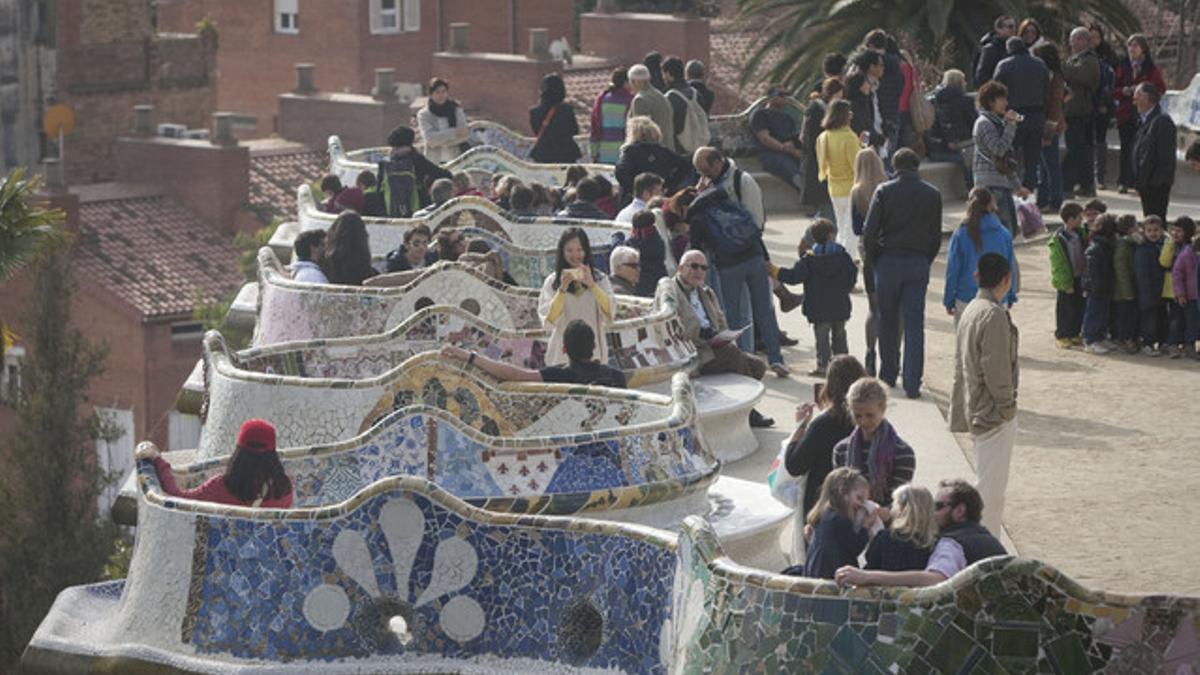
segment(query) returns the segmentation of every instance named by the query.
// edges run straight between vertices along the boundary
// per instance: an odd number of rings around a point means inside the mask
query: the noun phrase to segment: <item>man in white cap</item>
[[[629,109],[629,116],[645,115],[650,117],[658,126],[662,134],[662,144],[673,151],[679,153],[673,121],[673,109],[667,97],[651,84],[651,74],[645,65],[639,64],[630,68],[628,74],[630,84],[635,94]]]

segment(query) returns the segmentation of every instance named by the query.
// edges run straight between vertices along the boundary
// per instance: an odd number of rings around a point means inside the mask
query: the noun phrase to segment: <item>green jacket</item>
[[[1116,283],[1113,301],[1132,301],[1137,299],[1137,292],[1133,269],[1133,256],[1134,242],[1130,236],[1120,236],[1115,239],[1114,262]]]
[[[1048,245],[1051,270],[1051,285],[1058,291],[1066,292],[1075,290],[1075,275],[1068,255],[1057,232],[1049,238]]]

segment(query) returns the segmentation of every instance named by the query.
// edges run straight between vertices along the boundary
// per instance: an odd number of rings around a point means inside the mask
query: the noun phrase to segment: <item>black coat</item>
[[[890,529],[885,529],[875,535],[868,546],[865,554],[866,560],[866,569],[888,571],[900,571],[921,570],[925,569],[932,551],[932,547],[923,549],[919,548],[913,543],[894,536]]]
[[[851,257],[842,247],[838,246],[834,251],[821,255],[805,255],[789,269],[779,269],[778,280],[786,284],[805,284],[805,290],[802,310],[806,318],[813,324],[847,321],[851,315],[851,304],[850,293],[857,279],[858,270]]]
[[[1137,291],[1138,304],[1140,309],[1151,309],[1161,306],[1163,301],[1162,296],[1165,272],[1159,261],[1162,247],[1162,239],[1158,243],[1143,241],[1135,247],[1133,259],[1135,284]]]
[[[536,162],[566,164],[574,163],[583,155],[573,137],[580,133],[574,112],[569,104],[560,103],[552,107],[540,104],[530,109],[529,114],[530,126],[537,140],[530,154],[531,158]],[[544,130],[539,134],[548,111],[553,111],[553,116],[547,124]]]
[[[825,102],[820,99],[813,99],[806,109],[801,132],[801,141],[803,156],[803,168],[804,188],[800,200],[801,204],[819,206],[829,202],[827,185],[818,178],[819,170],[816,154],[816,139],[823,130],[821,125],[827,110]]]
[[[877,90],[881,115],[889,128],[893,129],[898,126],[900,99],[903,92],[905,80],[899,56],[889,53],[882,54],[884,66],[884,71]]]
[[[932,93],[935,113],[934,125],[929,131],[930,143],[937,149],[951,152],[950,144],[970,141],[973,137],[974,125],[977,115],[974,98],[957,87],[939,87]]]
[[[852,108],[851,129],[859,136],[864,130],[870,133],[869,144],[874,147],[880,147],[884,145],[887,139],[886,134],[890,131],[886,122],[882,125],[883,135],[875,132],[875,122],[874,105],[872,101],[872,95],[864,94],[859,89],[847,89],[847,99],[851,104]],[[883,107],[881,102],[880,106],[881,112]]]
[[[1176,127],[1169,115],[1156,107],[1150,113],[1146,121],[1140,124],[1136,132],[1133,156],[1134,182],[1133,187],[1138,188],[1173,185],[1176,165]]]
[[[863,241],[866,262],[873,268],[880,254],[889,251],[900,251],[925,255],[932,264],[941,246],[942,222],[942,197],[938,189],[920,179],[918,173],[899,171],[896,178],[879,186],[872,198],[868,211],[864,228]]]
[[[1113,256],[1113,245],[1111,241],[1102,237],[1094,237],[1085,252],[1086,262],[1086,272],[1084,282],[1084,290],[1090,296],[1111,299],[1114,293],[1116,284],[1116,277]]]
[[[1000,61],[994,72],[994,79],[1008,87],[1008,107],[1017,110],[1043,109],[1045,101],[1047,88],[1049,84],[1049,71],[1041,60],[1029,54],[1028,50],[1022,41],[1016,52]]]
[[[997,65],[1006,55],[1006,40],[1000,37],[993,32],[990,32],[980,40],[980,50],[976,57],[973,76],[975,90],[992,79]]]
[[[664,179],[664,193],[671,195],[691,177],[692,167],[688,161],[664,146],[647,142],[640,142],[622,147],[618,161],[615,167],[615,176],[621,188],[621,203],[627,203],[632,199],[633,183],[637,175],[646,172],[657,174]]]
[[[710,113],[715,100],[715,93],[710,89],[706,85],[702,80],[689,80],[687,83],[694,89],[699,97],[699,103],[706,113]]]

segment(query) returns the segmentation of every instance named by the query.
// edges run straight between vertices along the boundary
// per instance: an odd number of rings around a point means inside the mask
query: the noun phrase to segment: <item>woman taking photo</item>
[[[539,104],[531,108],[529,112],[530,125],[537,140],[531,152],[531,157],[535,162],[569,164],[576,162],[583,155],[573,137],[580,132],[572,107],[565,103],[566,91],[564,81],[556,72],[543,77]]]
[[[426,158],[438,164],[442,164],[452,160],[468,148],[469,131],[467,118],[460,104],[448,96],[449,84],[445,79],[433,78],[429,85],[428,105],[417,112],[417,120],[424,146],[423,152]]]
[[[346,211],[337,217],[328,232],[320,266],[331,284],[361,286],[365,279],[375,276],[376,272],[371,265],[371,255],[368,236],[364,222],[357,213]]]
[[[601,272],[592,268],[593,257],[587,235],[583,229],[572,227],[563,232],[557,247],[556,271],[546,277],[539,297],[538,312],[544,326],[552,330],[546,356],[546,365],[560,365],[568,362],[563,343],[563,331],[572,320],[581,319],[591,327],[596,337],[595,358],[602,364],[608,364],[606,339],[607,328],[612,322],[615,311],[615,297],[609,278]]]
[[[1013,144],[1020,115],[1014,111],[1008,109],[1008,90],[1004,84],[993,80],[982,85],[977,93],[977,105],[981,113],[975,123],[974,136],[976,147],[974,162],[974,177],[976,186],[986,187],[992,193],[1001,222],[1015,235],[1017,228],[1017,218],[1013,196],[1014,190],[1020,189],[1022,198],[1028,193],[1020,186],[1018,165],[1013,152]]]
[[[154,443],[147,441],[139,443],[136,452],[137,459],[153,462],[163,491],[174,497],[232,505],[269,508],[291,508],[293,500],[293,485],[283,468],[276,449],[276,430],[270,423],[260,419],[250,419],[242,424],[238,434],[235,450],[224,473],[211,478],[195,489],[183,490],[178,487],[170,465],[161,455]]]

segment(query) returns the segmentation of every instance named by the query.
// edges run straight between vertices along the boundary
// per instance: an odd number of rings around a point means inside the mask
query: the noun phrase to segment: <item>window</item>
[[[0,366],[0,402],[14,403],[19,399],[22,390],[21,367],[25,352],[24,348],[20,346],[12,346],[4,353],[3,362]]]
[[[375,34],[393,34],[403,32],[411,32],[420,30],[420,0],[370,0],[370,20],[371,32]]]
[[[298,8],[299,0],[274,0],[274,11],[275,31],[278,33],[285,33],[294,34],[299,33],[298,16]]]

